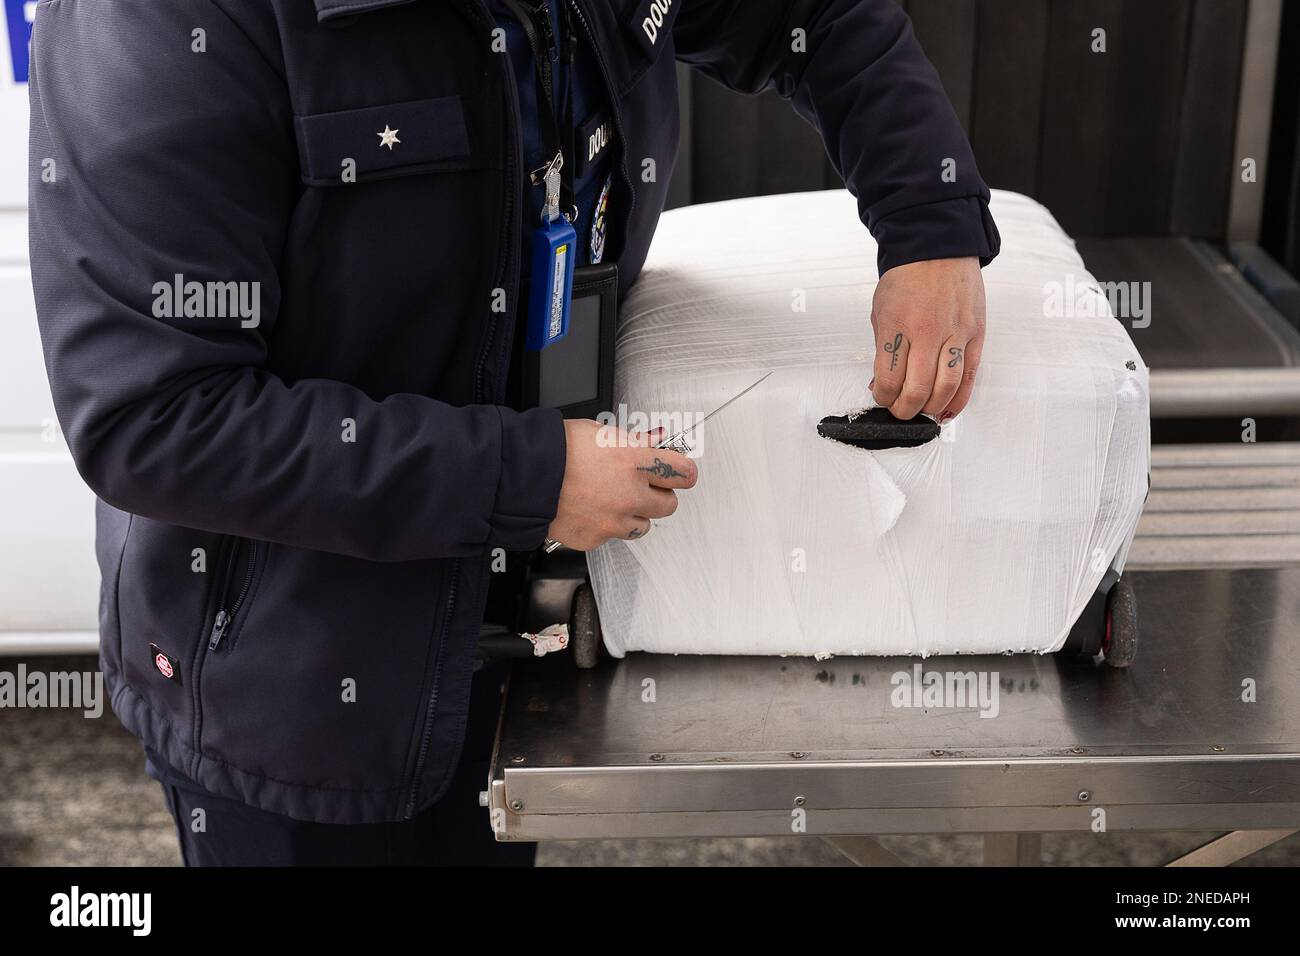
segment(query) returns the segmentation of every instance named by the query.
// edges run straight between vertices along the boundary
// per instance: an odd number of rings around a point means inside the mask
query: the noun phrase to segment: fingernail
[[[874,376],[869,383],[869,390],[873,390],[874,388],[875,381]]]
[[[944,411],[939,418],[939,422],[941,425],[946,423],[955,417],[955,414],[950,411]]]

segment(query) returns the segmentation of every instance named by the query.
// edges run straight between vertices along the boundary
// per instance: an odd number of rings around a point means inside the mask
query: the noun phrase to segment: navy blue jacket
[[[493,22],[480,0],[45,0],[34,18],[31,82],[31,265],[47,366],[59,419],[80,472],[98,497],[102,664],[119,719],[169,763],[210,790],[298,818],[340,823],[402,819],[437,799],[457,761],[492,548],[534,549],[553,518],[566,455],[558,412],[503,408],[520,264],[522,178],[516,89],[508,58],[492,50]],[[881,246],[881,269],[916,259],[995,254],[998,240],[965,136],[894,0],[571,0],[600,59],[624,151],[615,191],[623,286],[635,280],[664,202],[678,141],[675,58],[744,93],[775,87],[819,130]],[[940,175],[944,159],[956,160],[955,182]]]

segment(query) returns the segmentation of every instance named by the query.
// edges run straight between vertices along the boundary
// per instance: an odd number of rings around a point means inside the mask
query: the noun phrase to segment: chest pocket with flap
[[[295,131],[298,142],[302,179],[307,185],[326,186],[343,184],[349,160],[355,163],[356,182],[448,169],[464,168],[478,164],[461,96],[447,96],[333,112],[295,116]]]

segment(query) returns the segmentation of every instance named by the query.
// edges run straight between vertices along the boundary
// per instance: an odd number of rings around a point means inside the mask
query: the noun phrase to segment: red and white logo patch
[[[164,678],[179,683],[179,662],[156,645],[150,643],[150,649],[153,655],[153,662],[156,669]]]

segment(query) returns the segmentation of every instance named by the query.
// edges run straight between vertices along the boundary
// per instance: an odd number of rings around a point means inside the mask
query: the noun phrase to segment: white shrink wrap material
[[[920,447],[867,451],[820,438],[818,420],[868,408],[875,348],[869,318],[876,278],[876,249],[846,191],[755,198],[683,208],[664,215],[644,270],[624,305],[618,333],[615,399],[628,423],[660,414],[678,428],[723,403],[770,369],[773,375],[691,436],[701,471],[697,488],[679,493],[680,508],[639,541],[613,541],[589,554],[589,565],[607,647],[615,657],[629,652],[770,655],[917,655],[1058,650],[1109,566],[1122,568],[1149,486],[1148,370],[1067,236],[1044,207],[1016,193],[995,192],[991,207],[1003,239],[1001,255],[985,271],[988,334],[970,406],[934,440]]]

